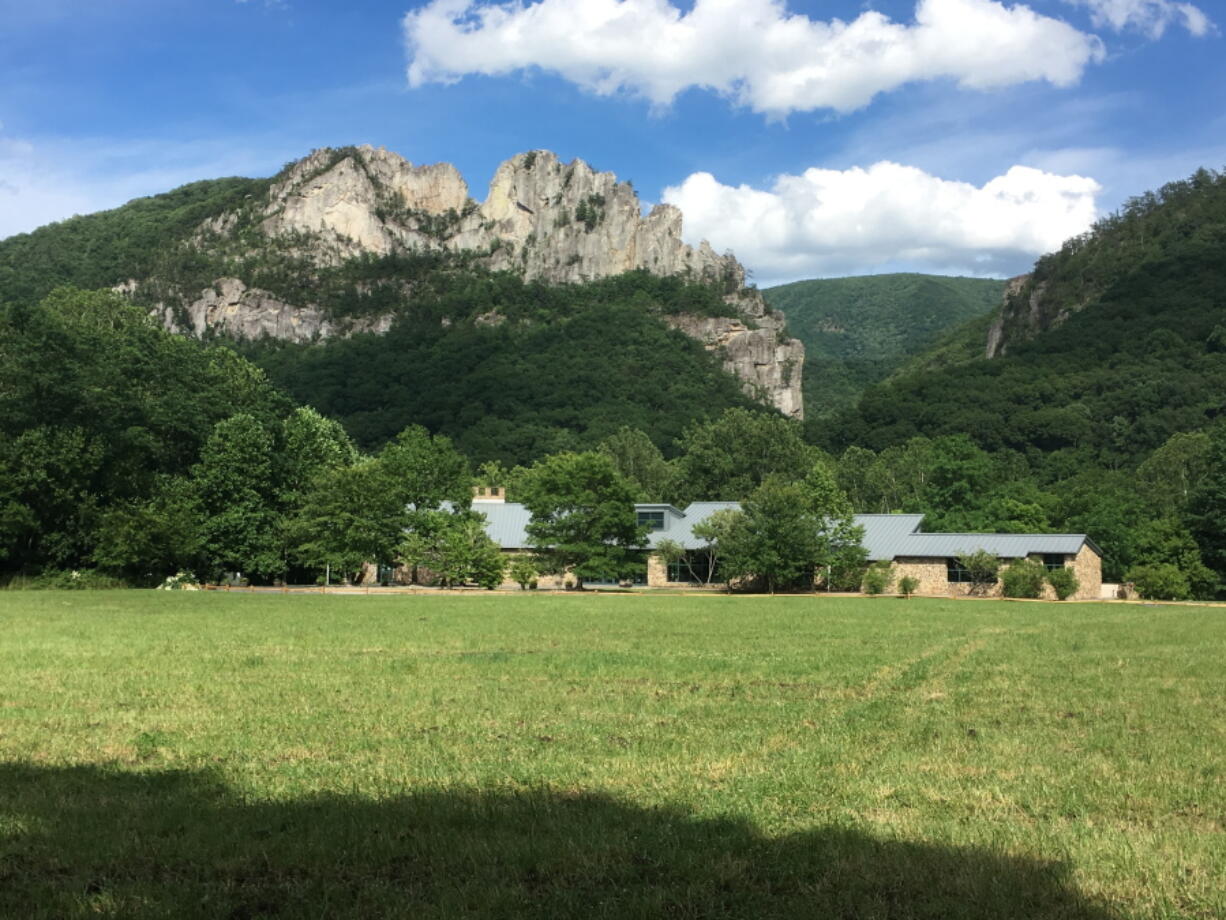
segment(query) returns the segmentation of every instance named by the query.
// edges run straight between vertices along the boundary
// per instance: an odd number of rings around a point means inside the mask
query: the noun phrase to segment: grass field
[[[212,594],[0,592],[0,917],[607,917],[1106,918],[1226,917],[1226,609],[881,599],[575,596],[338,597]]]

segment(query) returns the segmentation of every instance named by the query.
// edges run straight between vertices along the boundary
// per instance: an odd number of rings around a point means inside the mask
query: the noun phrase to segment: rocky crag
[[[984,356],[990,359],[1004,355],[1011,344],[1030,340],[1042,332],[1060,325],[1072,314],[1066,306],[1047,297],[1047,284],[1034,278],[1030,273],[1012,278],[1008,281],[1000,308],[989,329]]]
[[[301,342],[358,331],[385,331],[393,317],[385,311],[338,318],[314,299],[311,284],[303,283],[295,297],[261,287],[259,275],[241,270],[257,255],[267,263],[269,250],[298,273],[337,271],[357,260],[434,253],[484,270],[516,272],[526,279],[558,284],[589,281],[635,270],[684,277],[718,286],[735,317],[673,315],[667,321],[720,355],[726,370],[740,379],[747,392],[790,417],[803,417],[801,378],[804,345],[786,335],[783,315],[770,309],[757,291],[746,287],[744,269],[731,254],[718,255],[706,242],[692,248],[681,240],[682,214],[673,205],[656,205],[645,217],[633,187],[578,160],[563,165],[552,152],[534,151],[512,157],[498,168],[483,204],[473,200],[462,176],[449,164],[417,166],[382,148],[322,149],[284,169],[270,184],[266,193],[205,222],[185,245],[179,260],[189,262],[202,252],[225,257],[212,259],[215,275],[200,267],[187,276],[134,279],[123,288],[161,314],[168,327],[200,336],[213,330],[248,339],[267,336]],[[401,294],[411,304],[412,284],[405,281]]]

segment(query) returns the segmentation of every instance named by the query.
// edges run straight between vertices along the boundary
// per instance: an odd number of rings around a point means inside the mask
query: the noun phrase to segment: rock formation
[[[1001,307],[989,330],[986,343],[985,356],[989,359],[1004,355],[1011,344],[1018,344],[1031,339],[1040,333],[1060,325],[1071,315],[1069,310],[1053,302],[1047,296],[1047,284],[1028,274],[1010,279],[1005,290]]]
[[[551,283],[583,282],[638,269],[661,275],[678,275],[718,285],[741,319],[679,316],[669,322],[720,354],[726,369],[741,379],[747,392],[792,417],[802,418],[801,375],[803,344],[784,335],[784,317],[770,309],[757,291],[744,287],[745,271],[731,254],[719,255],[705,242],[693,248],[681,240],[682,214],[675,206],[657,205],[645,217],[633,187],[578,160],[563,165],[552,152],[534,151],[513,157],[497,168],[484,203],[475,202],[458,170],[447,164],[415,166],[390,151],[366,147],[318,150],[290,167],[270,188],[266,202],[257,204],[255,219],[263,236],[319,267],[334,266],[361,255],[435,251],[467,254],[475,264],[493,271],[505,270]],[[162,309],[168,326],[197,334],[220,325],[230,334],[249,337],[266,335],[300,341],[359,330],[380,332],[391,320],[387,317],[338,329],[315,305],[287,303],[229,276],[198,292],[184,292],[185,310]],[[226,213],[202,225],[195,245],[232,244],[243,220]]]

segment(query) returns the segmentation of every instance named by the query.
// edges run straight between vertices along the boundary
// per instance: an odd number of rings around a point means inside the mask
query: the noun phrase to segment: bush
[[[6,587],[16,590],[87,590],[120,589],[130,587],[123,580],[91,570],[46,570],[40,574],[32,577],[18,577],[11,580]]]
[[[1145,599],[1176,600],[1184,600],[1190,597],[1191,589],[1188,577],[1177,566],[1167,563],[1134,566],[1126,574],[1126,580],[1132,583],[1139,596]]]
[[[1047,572],[1047,581],[1052,587],[1058,600],[1066,600],[1077,592],[1080,586],[1079,582],[1071,568],[1058,568]]]
[[[880,595],[887,592],[894,579],[893,565],[887,561],[879,561],[871,565],[864,574],[862,586],[864,593],[871,595]]]
[[[1045,566],[1040,562],[1028,559],[1019,559],[1008,566],[1001,573],[1002,593],[1007,598],[1026,598],[1033,599],[1040,598],[1047,574]]]
[[[984,550],[978,550],[972,553],[956,557],[958,564],[966,571],[970,584],[970,594],[976,596],[985,596],[997,581],[1000,561],[997,556]]]
[[[530,556],[517,556],[510,564],[510,578],[520,586],[521,590],[528,590],[536,587],[539,573],[534,561]]]
[[[909,598],[919,588],[920,584],[919,579],[913,576],[905,576],[899,580],[899,590],[905,597]]]

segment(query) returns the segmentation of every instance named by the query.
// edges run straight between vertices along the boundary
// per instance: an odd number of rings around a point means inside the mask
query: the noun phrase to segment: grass
[[[1113,918],[1226,916],[1226,704],[1222,696],[1226,611],[1193,607],[1005,603],[891,599],[565,596],[345,597],[107,592],[21,592],[0,597],[0,917],[650,917]]]

